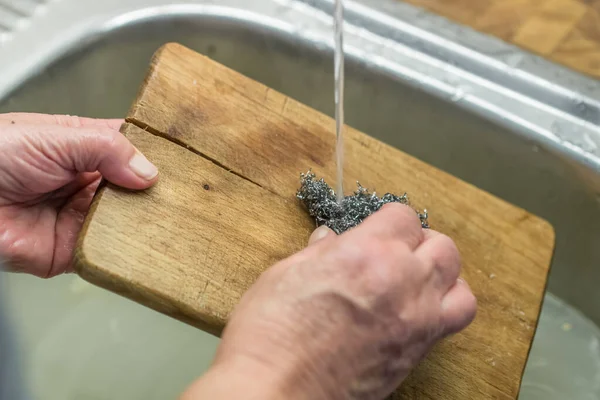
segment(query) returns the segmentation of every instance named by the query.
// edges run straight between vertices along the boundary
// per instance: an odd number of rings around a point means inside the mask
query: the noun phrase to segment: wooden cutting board
[[[158,51],[152,61],[148,75],[121,131],[160,169],[160,180],[154,188],[135,193],[106,184],[98,191],[76,248],[76,269],[84,279],[218,336],[240,297],[267,267],[303,248],[315,224],[295,197],[300,184],[300,173],[311,169],[329,182],[335,182],[334,120],[199,54],[176,44],[168,44]],[[356,188],[356,181],[379,192],[408,193],[415,208],[428,208],[431,227],[452,237],[461,252],[464,266],[463,273],[478,299],[479,309],[475,321],[467,330],[442,342],[398,390],[395,398],[418,399],[515,399],[538,319],[554,244],[554,231],[546,221],[349,127],[346,132],[345,188]]]

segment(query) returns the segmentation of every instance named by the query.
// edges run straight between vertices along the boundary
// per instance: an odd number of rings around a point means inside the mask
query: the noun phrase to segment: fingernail
[[[311,234],[310,241],[311,244],[316,242],[324,238],[329,235],[332,232],[327,226],[323,225],[318,228]]]
[[[319,240],[322,239],[328,235],[330,231],[326,226],[321,226],[314,231],[315,239],[315,240]]]
[[[462,278],[458,277],[460,278],[457,278],[457,283],[460,284],[464,284],[465,282]]]
[[[150,162],[145,156],[138,151],[136,152],[129,162],[129,165],[136,175],[146,180],[150,180],[154,178],[158,175],[158,171],[157,167]]]

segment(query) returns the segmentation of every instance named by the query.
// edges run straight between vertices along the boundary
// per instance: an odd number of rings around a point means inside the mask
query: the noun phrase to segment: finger
[[[138,151],[128,139],[116,130],[103,127],[77,129],[55,126],[50,129],[41,129],[31,134],[39,151],[40,157],[46,157],[59,164],[64,169],[76,172],[100,172],[105,179],[117,185],[131,189],[144,189],[155,183],[158,175],[158,169],[145,156]]]
[[[375,236],[396,238],[406,243],[411,250],[414,250],[421,242],[423,238],[421,223],[415,211],[408,206],[398,203],[390,203],[385,205],[379,210],[364,220],[362,224],[355,229],[356,233],[366,237],[371,237]]]
[[[47,277],[52,277],[59,274],[73,272],[73,254],[76,244],[78,236],[82,227],[85,216],[89,208],[95,192],[99,184],[99,180],[96,180],[83,187],[71,197],[58,213],[55,228],[55,250],[51,268]]]
[[[427,229],[423,232],[424,238],[423,242],[417,247],[414,254],[418,258],[426,265],[432,266],[440,288],[445,292],[454,285],[460,273],[461,265],[461,261],[460,254],[454,242],[447,236],[433,230]]]
[[[124,121],[123,119],[99,119],[65,115],[57,115],[33,113],[8,113],[4,114],[0,114],[0,125],[14,125],[18,124],[37,125],[56,125],[66,127],[80,128],[83,127],[104,127],[119,130]]]
[[[69,198],[78,192],[92,183],[97,181],[101,178],[101,174],[98,172],[86,172],[82,173],[78,173],[73,180],[59,189],[54,192],[48,200],[64,199]]]
[[[446,330],[446,335],[457,333],[467,327],[474,319],[476,315],[477,305],[477,301],[470,289],[468,285],[464,280],[459,278],[443,298],[441,303],[442,311],[442,316]]]
[[[314,230],[309,239],[308,246],[310,246],[321,240],[334,236],[335,234],[332,230],[325,225],[323,225]]]

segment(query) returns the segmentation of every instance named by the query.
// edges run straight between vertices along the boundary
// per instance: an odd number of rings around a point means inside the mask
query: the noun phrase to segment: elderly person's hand
[[[467,284],[459,278],[460,256],[452,240],[432,230],[423,230],[415,212],[405,205],[388,204],[357,227],[339,236],[325,228],[316,229],[306,249],[280,262],[264,273],[241,300],[225,330],[213,365],[207,374],[190,387],[183,399],[235,399],[343,400],[348,399],[381,400],[395,389],[437,341],[466,327],[475,317],[476,301]]]
[[[115,184],[131,189],[143,189],[152,185],[158,178],[158,171],[118,130],[123,120],[99,120],[66,116],[31,114],[0,114],[0,258],[6,259],[10,270],[29,273],[41,277],[49,277],[70,271],[72,265],[73,247],[94,193],[102,177]]]

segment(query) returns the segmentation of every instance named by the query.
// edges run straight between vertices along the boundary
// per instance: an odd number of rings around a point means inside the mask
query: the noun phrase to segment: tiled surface
[[[494,35],[502,39],[544,56],[552,60],[594,77],[600,78],[600,0],[403,0],[413,4],[445,16],[455,21],[471,26],[480,31]]]

